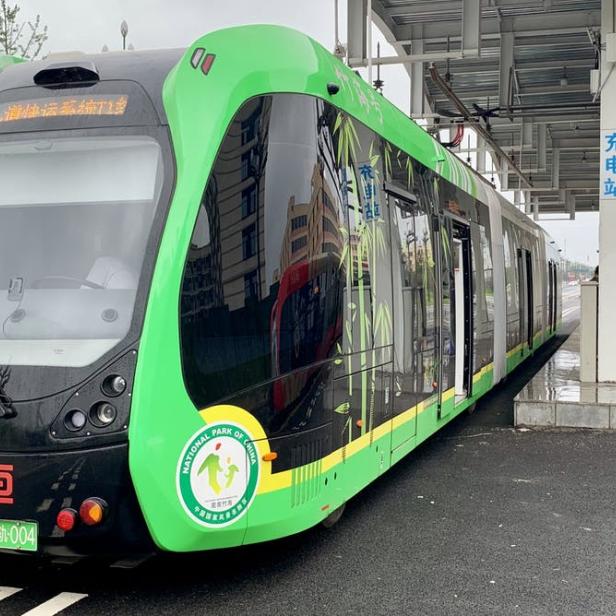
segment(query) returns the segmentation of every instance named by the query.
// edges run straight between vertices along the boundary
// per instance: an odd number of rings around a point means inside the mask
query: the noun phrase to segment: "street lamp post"
[[[126,50],[126,39],[128,32],[128,26],[127,21],[123,20],[120,27],[120,31],[123,39],[123,50]]]

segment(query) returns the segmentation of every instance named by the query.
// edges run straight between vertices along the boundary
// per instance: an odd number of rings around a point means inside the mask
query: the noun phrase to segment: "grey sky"
[[[229,0],[225,2],[210,0],[94,0],[19,0],[23,17],[32,17],[38,13],[49,28],[49,39],[44,53],[73,50],[99,52],[105,43],[111,50],[121,48],[120,22],[124,19],[129,23],[128,41],[138,49],[188,46],[198,37],[212,30],[246,23],[276,23],[296,28],[315,38],[331,51],[334,45],[334,0]],[[598,213],[579,214],[576,221],[540,222],[567,253],[568,258],[591,264],[597,263],[598,233]],[[382,77],[386,83],[384,95],[405,112],[409,111],[409,81],[406,71],[400,66],[383,67]],[[340,39],[346,41],[345,0],[340,0]],[[384,44],[384,39],[378,35],[373,43],[380,39]],[[390,54],[394,51],[384,49],[384,53]]]

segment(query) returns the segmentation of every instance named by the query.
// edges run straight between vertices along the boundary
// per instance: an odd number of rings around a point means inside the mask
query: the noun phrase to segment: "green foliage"
[[[40,53],[44,44],[48,40],[47,27],[42,25],[38,13],[33,21],[21,21],[19,17],[20,8],[18,4],[9,4],[7,0],[0,0],[0,52],[13,56],[17,55],[29,59],[35,59]]]

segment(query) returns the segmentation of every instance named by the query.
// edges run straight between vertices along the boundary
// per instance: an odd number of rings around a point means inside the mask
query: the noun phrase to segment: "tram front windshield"
[[[163,181],[163,166],[160,146],[155,140],[144,136],[109,136],[105,137],[43,138],[0,143],[0,365],[22,365],[80,367],[91,364],[125,338],[130,329],[146,247]]]

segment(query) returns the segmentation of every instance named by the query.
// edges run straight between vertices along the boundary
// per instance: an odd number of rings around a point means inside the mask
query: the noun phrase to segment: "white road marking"
[[[23,589],[19,588],[9,587],[4,586],[0,586],[0,601],[9,597],[21,591]]]
[[[24,613],[22,616],[52,616],[60,612],[70,606],[88,597],[88,595],[84,594],[63,592],[51,599]]]
[[[36,511],[39,512],[48,511],[50,507],[54,500],[55,499],[45,499],[39,506]]]

